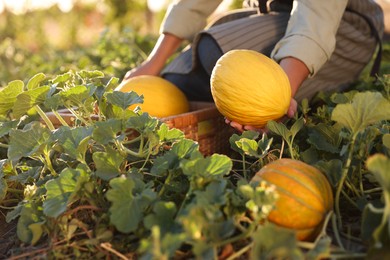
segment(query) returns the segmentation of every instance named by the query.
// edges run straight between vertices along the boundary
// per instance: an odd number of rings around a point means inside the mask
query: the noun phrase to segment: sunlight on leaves
[[[331,119],[341,124],[346,127],[354,133],[358,133],[360,131],[364,129],[369,125],[377,122],[382,120],[386,120],[390,119],[390,102],[386,99],[378,92],[362,92],[355,95],[351,103],[347,104],[338,104],[334,109],[332,113]]]

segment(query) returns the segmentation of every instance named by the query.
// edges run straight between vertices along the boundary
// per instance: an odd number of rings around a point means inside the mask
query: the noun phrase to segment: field
[[[381,69],[376,82],[368,76],[371,63],[351,88],[342,93],[319,93],[313,100],[300,102],[296,117],[283,122],[270,121],[265,134],[249,131],[234,134],[227,140],[230,147],[226,153],[207,155],[202,154],[196,141],[185,138],[183,132],[176,128],[169,129],[166,124],[142,111],[127,109],[129,105],[141,102],[142,98],[135,93],[124,93],[113,91],[126,71],[140,63],[151,49],[156,36],[119,26],[115,29],[109,28],[94,42],[86,47],[79,43],[70,47],[44,48],[46,43],[38,43],[34,52],[10,36],[0,44],[0,157],[0,258],[9,259],[229,259],[385,259],[390,256],[390,104],[390,42],[384,42]],[[271,184],[251,181],[258,171],[279,158],[292,158],[314,166],[326,176],[334,195],[334,204],[313,237],[307,241],[298,240],[294,231],[275,224],[268,219],[280,194]],[[65,107],[77,118],[69,124],[59,112]],[[60,123],[54,126],[47,115],[50,111]],[[306,219],[307,215],[301,214],[298,218]]]

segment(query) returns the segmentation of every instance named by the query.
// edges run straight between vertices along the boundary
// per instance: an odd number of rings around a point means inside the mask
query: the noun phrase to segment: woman
[[[176,85],[192,100],[212,101],[210,89],[210,74],[218,58],[228,51],[234,49],[248,49],[255,50],[269,56],[279,63],[288,76],[293,96],[286,116],[291,117],[296,113],[298,102],[304,98],[311,98],[319,91],[341,91],[357,79],[364,68],[371,60],[382,38],[384,27],[383,9],[373,0],[274,0],[244,1],[244,9],[230,12],[206,27],[207,18],[216,10],[222,0],[178,0],[170,5],[160,29],[161,34],[153,50],[145,61],[138,67],[129,71],[124,78],[140,75],[160,75]],[[167,63],[184,41],[192,43],[181,54],[166,66]],[[254,129],[253,127],[240,125],[227,119],[227,123],[238,130]],[[379,55],[372,72],[374,74],[379,65],[380,57]]]

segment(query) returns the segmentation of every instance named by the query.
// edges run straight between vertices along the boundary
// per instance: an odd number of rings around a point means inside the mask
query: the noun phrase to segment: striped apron
[[[376,74],[379,68],[381,47],[380,43],[384,30],[384,20],[382,8],[373,0],[350,0],[337,32],[335,49],[330,58],[314,76],[305,80],[294,97],[298,102],[305,98],[312,99],[319,91],[328,92],[343,91],[358,79],[362,72],[372,59],[376,50],[378,52],[375,61],[373,62],[371,74]],[[192,44],[175,59],[167,65],[161,74],[171,73],[186,74],[199,65],[197,61],[196,44],[203,34],[211,35],[218,44],[223,53],[236,49],[247,49],[257,51],[269,56],[274,46],[284,35],[290,12],[292,0],[254,1],[244,1],[244,9],[230,12],[213,22],[201,32],[197,36]],[[210,70],[206,73],[211,74]]]

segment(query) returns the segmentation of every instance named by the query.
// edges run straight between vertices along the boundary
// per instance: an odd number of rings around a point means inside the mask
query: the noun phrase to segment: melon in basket
[[[277,192],[279,196],[276,202],[275,207],[270,213],[268,217],[269,221],[275,224],[295,231],[299,240],[313,240],[321,229],[327,214],[333,209],[333,195],[331,187],[325,175],[316,168],[301,161],[286,158],[277,160],[266,165],[253,177],[252,181],[259,181],[263,180],[275,186]]]
[[[118,91],[127,92],[134,91],[139,95],[143,95],[144,103],[130,106],[129,109],[133,109],[138,105],[142,111],[159,118],[171,116],[188,112],[189,110],[189,103],[183,92],[170,82],[158,76],[142,75],[125,80],[114,90]]]

